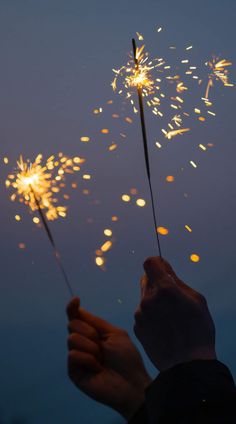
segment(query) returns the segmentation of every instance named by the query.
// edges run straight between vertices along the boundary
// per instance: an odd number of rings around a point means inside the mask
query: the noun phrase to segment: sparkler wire
[[[137,88],[139,104],[140,114],[141,124],[143,143],[145,160],[149,186],[150,190],[152,209],[154,223],[158,249],[160,258],[162,258],[162,255],[160,241],[157,229],[157,221],[154,203],[154,199],[152,187],[150,168],[148,151],[147,136],[146,128],[144,111],[142,95],[142,89],[141,87],[137,85]],[[135,39],[132,39],[132,43],[134,59],[135,65],[138,71],[139,65],[138,60],[136,56],[136,44]]]
[[[59,252],[57,248],[53,237],[50,229],[48,225],[45,217],[37,197],[33,188],[30,184],[30,188],[34,197],[38,210],[40,216],[49,240],[51,245],[52,245],[54,255],[57,263],[62,274],[67,287],[72,298],[74,295],[69,279],[63,265]]]

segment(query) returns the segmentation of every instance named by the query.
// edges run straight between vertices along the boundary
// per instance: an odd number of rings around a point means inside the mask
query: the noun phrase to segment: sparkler
[[[135,65],[135,68],[133,72],[133,77],[134,78],[130,77],[129,82],[137,88],[138,97],[140,114],[143,142],[145,161],[151,198],[152,210],[155,228],[155,232],[156,236],[158,249],[160,258],[162,257],[159,236],[157,230],[157,222],[155,210],[153,193],[151,179],[149,159],[147,139],[144,110],[142,98],[143,94],[143,87],[147,90],[152,90],[153,82],[149,74],[149,69],[145,69],[147,68],[139,65],[139,64],[142,59],[142,48],[137,50],[135,41],[136,40],[132,39],[133,52]]]
[[[10,197],[13,202],[18,197],[20,202],[26,203],[32,211],[37,210],[39,214],[50,243],[52,247],[55,258],[71,296],[73,296],[73,292],[67,275],[61,260],[61,258],[47,221],[57,219],[59,216],[64,217],[66,216],[66,206],[55,206],[57,199],[55,196],[65,184],[61,182],[64,178],[64,174],[80,170],[80,167],[76,164],[83,162],[84,160],[80,158],[75,158],[71,159],[59,153],[59,158],[55,158],[55,155],[48,158],[45,166],[42,166],[42,155],[38,155],[33,163],[24,162],[22,155],[17,163],[18,167],[16,174],[9,175],[5,186],[10,187],[17,191]],[[54,179],[51,171],[57,169],[56,177],[55,175]],[[46,208],[46,214],[43,213]]]

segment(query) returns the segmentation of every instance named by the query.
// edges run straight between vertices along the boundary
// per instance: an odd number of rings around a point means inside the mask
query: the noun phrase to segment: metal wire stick
[[[137,85],[137,90],[139,103],[140,115],[142,133],[144,152],[147,173],[150,191],[152,208],[153,219],[154,221],[157,243],[159,255],[162,258],[161,248],[159,236],[157,229],[157,221],[154,203],[154,199],[152,187],[150,170],[149,157],[148,150],[147,137],[144,111],[142,93],[142,89],[141,87]],[[136,56],[136,44],[135,39],[132,39],[132,43],[134,59],[135,65],[138,71],[139,65],[138,60]]]
[[[63,265],[59,252],[57,248],[51,231],[49,227],[41,207],[37,197],[34,191],[32,186],[30,184],[30,188],[35,199],[39,214],[41,218],[44,228],[46,232],[51,245],[52,246],[54,255],[59,268],[62,274],[67,287],[72,298],[74,295],[69,279]]]

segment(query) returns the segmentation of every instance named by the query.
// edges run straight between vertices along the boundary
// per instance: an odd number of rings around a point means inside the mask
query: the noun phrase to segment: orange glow
[[[26,248],[26,244],[24,243],[19,243],[18,245],[19,249],[25,249]]]
[[[117,149],[118,145],[117,147],[117,144],[113,143],[115,144],[110,145],[109,147],[109,151],[113,151]]]
[[[109,132],[109,129],[103,129],[102,128],[101,133],[106,134],[110,133]]]
[[[161,227],[157,227],[157,232],[162,235],[168,235],[169,234],[169,230],[167,228],[163,227],[159,226]]]
[[[166,181],[169,182],[174,182],[175,179],[174,176],[169,175],[169,176],[166,177]]]
[[[112,242],[110,241],[106,241],[101,247],[102,252],[106,252],[111,249],[112,245]]]
[[[191,254],[190,256],[190,260],[195,263],[199,262],[200,260],[200,256],[196,254]]]
[[[117,222],[118,221],[118,217],[116,216],[112,216],[111,219],[113,222]]]

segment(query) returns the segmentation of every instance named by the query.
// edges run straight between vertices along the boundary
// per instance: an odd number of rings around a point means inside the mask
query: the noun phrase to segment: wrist
[[[119,412],[125,419],[129,421],[135,414],[145,401],[145,394],[146,390],[153,380],[147,375],[144,380],[140,387],[134,386],[130,387],[130,389],[128,395],[123,403],[120,408]]]
[[[134,394],[134,396],[129,398],[122,406],[119,412],[128,422],[135,414],[145,401],[145,392],[143,391],[142,393],[138,393]]]

